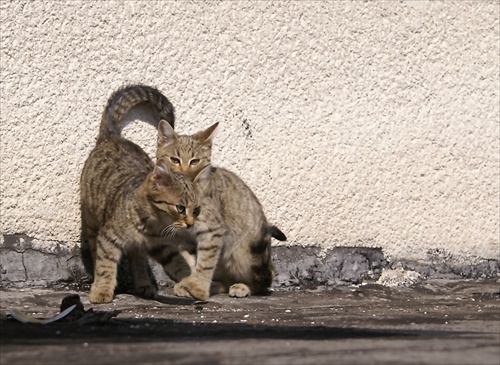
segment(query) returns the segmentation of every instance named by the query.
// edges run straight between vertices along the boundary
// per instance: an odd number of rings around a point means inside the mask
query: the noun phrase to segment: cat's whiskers
[[[176,233],[178,229],[173,225],[169,225],[163,229],[161,233],[161,236],[168,238],[172,238]]]

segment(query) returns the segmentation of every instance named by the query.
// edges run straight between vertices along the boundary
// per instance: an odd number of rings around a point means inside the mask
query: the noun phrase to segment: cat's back
[[[257,197],[247,184],[236,174],[224,168],[218,167],[212,167],[210,188],[212,195],[219,197],[221,206],[226,219],[234,219],[246,221],[250,224],[252,222],[259,227],[266,221],[261,203]]]
[[[84,166],[84,170],[92,167],[92,172],[96,174],[105,173],[109,175],[121,175],[123,178],[125,175],[134,176],[142,176],[143,178],[153,169],[154,165],[150,158],[143,149],[134,143],[125,139],[121,138],[99,143],[90,154]]]
[[[235,194],[239,195],[243,194],[247,195],[248,194],[255,196],[246,183],[235,173],[231,172],[231,171],[221,167],[212,167],[211,172],[212,182],[213,188],[218,189],[221,194],[228,195]]]
[[[81,181],[81,198],[83,203],[87,202],[94,205],[96,200],[108,200],[109,197],[135,190],[143,183],[149,173],[153,170],[154,166],[152,161],[146,153],[136,144],[123,138],[120,138],[98,143],[87,159],[82,172]]]

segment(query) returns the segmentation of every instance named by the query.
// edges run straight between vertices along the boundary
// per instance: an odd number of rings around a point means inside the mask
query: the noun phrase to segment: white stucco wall
[[[1,1],[1,234],[25,233],[49,247],[54,240],[77,244],[79,237],[79,176],[86,157],[94,145],[101,113],[110,93],[124,84],[139,82],[159,87],[176,106],[178,132],[193,132],[219,120],[221,126],[214,149],[214,163],[236,171],[255,191],[265,207],[269,219],[286,231],[291,245],[354,246],[382,247],[387,257],[425,259],[428,250],[438,249],[454,260],[499,259],[500,142],[499,115],[499,1],[293,1],[289,2],[241,1],[181,2],[153,1]],[[127,135],[153,154],[155,130],[140,122],[127,130]],[[244,125],[250,125],[251,137]]]

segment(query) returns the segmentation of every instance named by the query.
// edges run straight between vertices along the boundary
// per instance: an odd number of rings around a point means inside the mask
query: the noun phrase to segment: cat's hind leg
[[[122,251],[115,238],[105,232],[101,231],[96,238],[94,274],[94,281],[91,287],[89,299],[91,303],[107,303],[112,302],[117,281],[117,265],[122,255]]]
[[[157,296],[158,288],[152,283],[148,273],[148,265],[147,256],[141,251],[143,250],[136,249],[132,250],[127,250],[127,256],[134,284],[134,290],[136,295],[147,298],[154,298]]]

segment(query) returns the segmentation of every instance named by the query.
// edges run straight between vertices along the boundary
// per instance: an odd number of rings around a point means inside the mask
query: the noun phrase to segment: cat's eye
[[[193,166],[198,164],[200,161],[200,159],[194,159],[190,160],[190,165],[194,165]]]
[[[180,163],[180,160],[178,158],[174,157],[170,157],[171,162],[177,165],[181,164]]]
[[[193,214],[196,218],[200,213],[201,208],[199,206],[197,207],[193,210]]]
[[[176,205],[176,208],[178,212],[182,214],[185,213],[186,208],[184,207],[186,206],[180,205]]]

